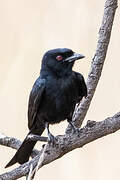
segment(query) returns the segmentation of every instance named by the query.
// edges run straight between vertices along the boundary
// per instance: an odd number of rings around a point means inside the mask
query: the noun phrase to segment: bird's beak
[[[65,59],[64,62],[68,61],[66,62],[72,62],[76,60],[84,58],[85,56],[81,54],[75,53],[73,55]]]

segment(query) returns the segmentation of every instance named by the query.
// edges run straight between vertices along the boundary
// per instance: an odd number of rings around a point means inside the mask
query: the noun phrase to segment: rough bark
[[[46,144],[45,146],[40,152],[37,156],[30,161],[9,172],[0,175],[0,179],[3,180],[12,180],[17,179],[28,174],[30,169],[31,163],[34,170],[37,164],[40,157],[41,155],[42,157],[42,162],[40,162],[40,168],[45,165],[59,158],[60,158],[67,153],[77,148],[80,148],[89,143],[104,136],[108,135],[115,132],[120,129],[120,112],[111,117],[110,117],[100,122],[90,121],[88,121],[86,126],[80,129],[80,131],[75,133],[66,134],[61,136],[57,136],[57,140],[55,145],[53,146],[50,144]]]

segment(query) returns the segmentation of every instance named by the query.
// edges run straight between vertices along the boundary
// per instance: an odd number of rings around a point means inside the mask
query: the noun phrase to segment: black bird
[[[76,103],[79,103],[82,98],[87,96],[87,88],[83,76],[79,73],[72,70],[75,61],[84,57],[83,55],[75,53],[71,49],[63,48],[56,49],[50,50],[43,56],[41,69],[39,78],[35,82],[31,91],[29,99],[28,112],[28,122],[29,132],[27,136],[31,134],[42,136],[41,135],[47,126],[49,140],[52,141],[54,137],[49,130],[49,124],[53,124],[58,123],[66,119],[72,126],[72,117],[73,113]],[[7,167],[11,166],[17,162],[22,164],[28,161],[34,147],[37,141],[30,141],[26,137],[22,144],[14,156],[11,160],[6,166]]]

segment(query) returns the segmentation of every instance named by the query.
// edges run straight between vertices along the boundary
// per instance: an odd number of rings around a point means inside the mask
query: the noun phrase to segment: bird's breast
[[[57,123],[61,121],[66,119],[74,108],[78,98],[78,90],[76,87],[76,83],[75,85],[74,79],[70,78],[66,78],[68,79],[62,79],[50,81],[49,83],[49,80],[46,84],[45,92],[43,100],[43,105],[42,103],[40,110],[42,107],[42,112],[44,112],[44,115],[48,121],[48,122],[53,123]]]

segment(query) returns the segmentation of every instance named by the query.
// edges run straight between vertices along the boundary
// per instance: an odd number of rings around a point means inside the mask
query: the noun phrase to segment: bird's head
[[[76,60],[84,58],[84,55],[73,52],[71,49],[63,48],[57,48],[59,49],[55,49],[47,51],[43,57],[42,62],[42,68],[43,70],[48,69],[48,70],[56,73],[59,74],[59,73],[62,74],[62,73],[65,74],[68,72],[72,71],[72,66],[73,68],[74,63]]]

